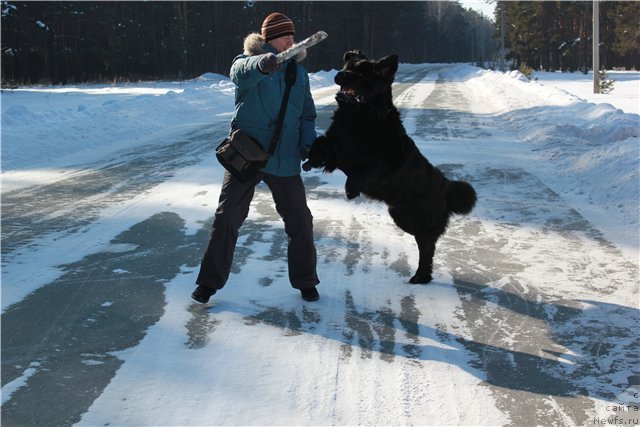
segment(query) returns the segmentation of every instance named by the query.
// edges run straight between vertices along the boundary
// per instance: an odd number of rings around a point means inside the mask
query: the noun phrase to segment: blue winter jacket
[[[263,74],[258,68],[258,62],[266,52],[279,53],[266,43],[259,34],[251,34],[245,40],[243,54],[235,58],[229,75],[236,86],[235,95],[235,109],[233,121],[234,126],[241,129],[259,141],[266,151],[271,143],[275,130],[281,104],[285,90],[285,72],[287,63],[283,63],[278,71],[271,74]],[[293,176],[301,173],[300,164],[304,154],[316,137],[315,125],[316,113],[315,105],[311,95],[309,80],[306,69],[297,63],[297,79],[291,90],[283,125],[280,143],[262,171],[275,176]]]

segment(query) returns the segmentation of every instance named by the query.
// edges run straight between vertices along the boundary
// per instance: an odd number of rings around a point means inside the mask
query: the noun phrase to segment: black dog
[[[326,173],[340,168],[347,177],[345,188],[347,197],[351,199],[361,194],[385,202],[389,207],[389,213],[399,228],[415,237],[420,251],[419,267],[409,283],[427,283],[432,280],[433,258],[437,240],[445,231],[451,214],[468,214],[473,208],[477,199],[475,189],[466,182],[449,180],[421,154],[414,142],[406,133],[398,111],[393,104],[391,87],[398,67],[398,57],[392,54],[378,61],[370,60],[359,51],[344,53],[344,68],[336,74],[335,81],[341,88],[336,97],[338,105],[326,134],[317,138],[311,148],[308,162],[303,165],[304,169],[323,168]]]

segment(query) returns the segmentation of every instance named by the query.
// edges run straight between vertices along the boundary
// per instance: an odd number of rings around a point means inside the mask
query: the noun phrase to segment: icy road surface
[[[553,157],[538,154],[550,147],[529,142],[522,132],[526,120],[538,120],[540,128],[574,118],[572,106],[547,105],[548,95],[523,92],[496,79],[496,93],[483,98],[474,67],[420,65],[401,68],[393,92],[407,129],[425,155],[451,178],[469,180],[478,191],[479,203],[470,216],[454,218],[437,247],[433,282],[427,285],[408,285],[418,259],[414,239],[397,229],[381,204],[361,198],[347,202],[343,190],[343,174],[304,173],[319,257],[320,301],[307,304],[288,283],[286,265],[287,238],[266,186],[259,185],[249,217],[241,230],[230,281],[208,306],[191,302],[190,297],[216,204],[223,172],[213,157],[214,144],[226,134],[228,118],[213,118],[210,125],[128,149],[100,161],[84,163],[41,184],[2,192],[3,313],[2,318],[2,425],[40,425],[509,425],[587,425],[611,417],[638,419],[638,412],[616,410],[614,405],[631,404],[639,383],[638,249],[610,239],[616,231],[584,217],[593,207],[574,189],[590,182],[555,179]],[[330,103],[336,88],[330,84],[313,92],[319,108],[318,130],[327,128],[334,105]]]

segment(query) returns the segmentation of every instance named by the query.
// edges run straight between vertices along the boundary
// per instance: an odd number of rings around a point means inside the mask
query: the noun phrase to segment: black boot
[[[200,303],[207,303],[212,295],[216,293],[215,289],[199,285],[194,291],[191,296],[194,300]]]
[[[308,301],[317,301],[320,297],[316,287],[311,287],[313,288],[306,289],[302,289],[300,290],[301,294],[303,300]]]

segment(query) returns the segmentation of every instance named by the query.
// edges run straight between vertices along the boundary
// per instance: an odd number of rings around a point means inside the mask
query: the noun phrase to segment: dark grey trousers
[[[196,284],[216,289],[222,289],[229,277],[239,229],[248,215],[250,204],[255,192],[255,186],[263,180],[271,191],[277,212],[282,217],[289,240],[288,253],[288,269],[291,285],[297,289],[304,289],[316,286],[319,282],[316,270],[317,258],[313,235],[312,215],[307,205],[304,185],[300,176],[280,177],[261,173],[254,181],[243,184],[232,176],[226,171],[208,245],[202,260]]]

